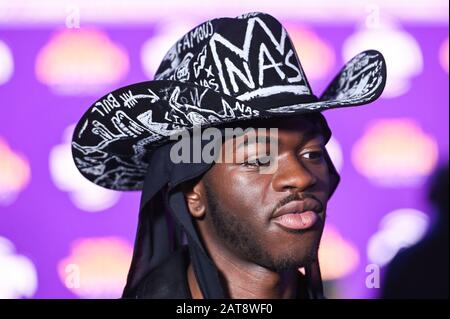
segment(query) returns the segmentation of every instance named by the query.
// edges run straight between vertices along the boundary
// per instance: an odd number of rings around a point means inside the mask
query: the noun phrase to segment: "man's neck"
[[[222,276],[224,287],[226,290],[229,298],[236,299],[282,299],[295,298],[297,289],[299,275],[297,270],[286,271],[281,273],[275,272],[254,264],[234,260],[225,254],[221,253],[216,253],[211,257]],[[197,281],[191,263],[188,268],[188,280],[191,293],[193,299],[199,299],[203,298]]]

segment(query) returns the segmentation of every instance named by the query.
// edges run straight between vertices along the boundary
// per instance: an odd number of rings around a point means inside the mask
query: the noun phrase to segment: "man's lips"
[[[294,229],[298,230],[307,229],[313,227],[318,220],[319,219],[318,215],[322,209],[321,205],[317,201],[310,199],[303,200],[298,200],[292,201],[287,204],[276,210],[272,217],[273,221],[280,225],[290,229]]]

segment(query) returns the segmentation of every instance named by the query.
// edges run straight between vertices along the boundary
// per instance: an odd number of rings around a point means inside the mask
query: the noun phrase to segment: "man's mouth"
[[[289,229],[298,230],[303,230],[308,229],[312,227],[316,224],[319,219],[319,214],[321,210],[321,205],[314,200],[306,199],[300,201],[298,200],[292,201],[275,211],[274,215],[272,216],[272,220],[279,225]]]

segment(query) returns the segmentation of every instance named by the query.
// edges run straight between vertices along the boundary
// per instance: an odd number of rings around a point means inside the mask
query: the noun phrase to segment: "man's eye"
[[[310,151],[312,152],[307,152],[302,155],[302,156],[306,156],[306,158],[314,160],[322,159],[324,154],[324,152],[322,151]]]
[[[266,166],[270,165],[270,161],[269,158],[258,158],[256,159],[252,159],[244,162],[240,165],[254,167]]]

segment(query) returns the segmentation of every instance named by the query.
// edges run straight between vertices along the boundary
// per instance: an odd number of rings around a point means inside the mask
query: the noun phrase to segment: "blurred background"
[[[118,87],[151,79],[164,54],[176,40],[198,24],[211,18],[260,11],[270,13],[284,23],[293,41],[314,92],[319,95],[346,61],[364,49],[377,49],[385,55],[388,73],[387,86],[381,98],[371,105],[323,112],[334,134],[327,147],[343,180],[328,206],[328,221],[319,252],[327,298],[380,298],[409,287],[418,288],[415,278],[426,278],[425,296],[441,296],[438,291],[448,294],[448,195],[436,190],[448,189],[448,171],[436,171],[448,163],[449,145],[449,4],[447,0],[375,1],[347,0],[284,1],[280,0],[214,1],[182,0],[146,1],[66,0],[16,1],[0,0],[0,298],[120,298],[130,261],[136,228],[140,195],[136,192],[119,193],[100,188],[83,179],[74,166],[69,145],[74,125],[85,111],[97,98]],[[440,232],[434,246],[421,249],[428,253],[415,258],[401,256],[426,242],[433,233]],[[447,275],[443,288],[439,271]],[[416,258],[423,262],[413,269]],[[407,277],[408,270],[413,271],[412,277]]]

